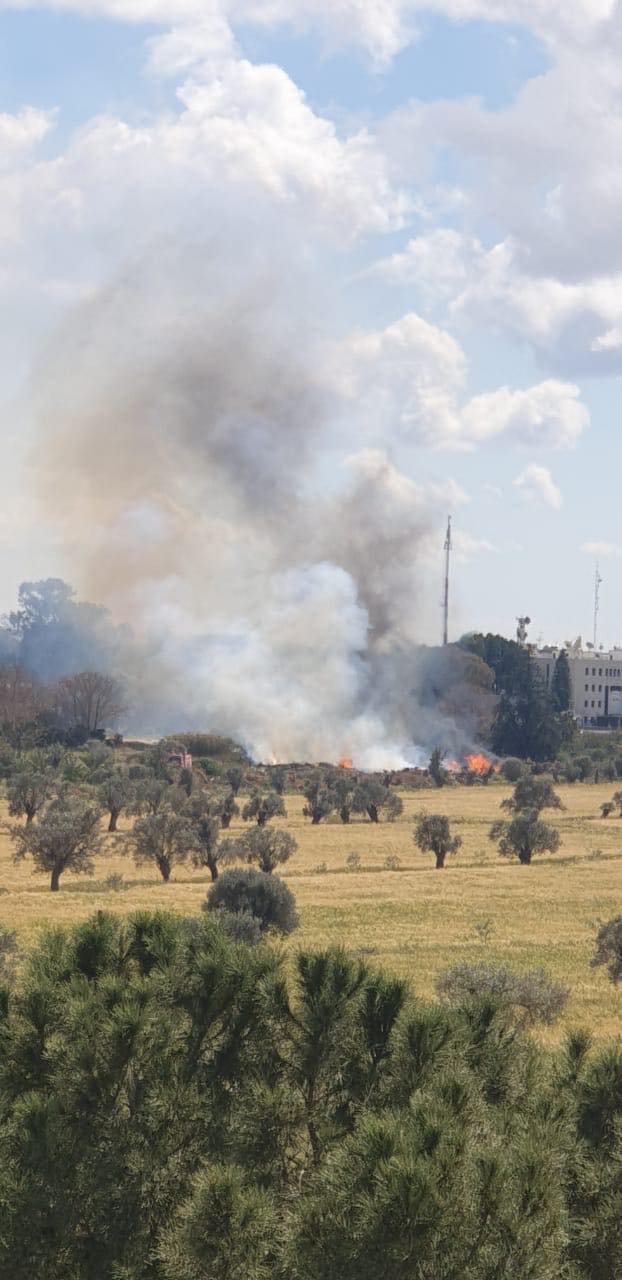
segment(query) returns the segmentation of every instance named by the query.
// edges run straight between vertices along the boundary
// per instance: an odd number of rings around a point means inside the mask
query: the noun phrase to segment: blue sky
[[[219,626],[241,615],[254,590],[244,548],[260,545],[270,579],[326,561],[350,576],[361,608],[382,611],[376,577],[392,555],[391,589],[417,595],[391,623],[395,637],[436,640],[443,527],[450,509],[456,530],[452,628],[512,631],[517,613],[532,615],[532,635],[555,641],[590,634],[595,560],[602,566],[601,640],[622,643],[618,585],[622,560],[618,467],[622,361],[621,106],[620,14],[614,0],[573,0],[562,10],[550,0],[433,0],[278,1],[269,11],[246,0],[93,0],[0,5],[0,259],[6,339],[0,365],[3,422],[0,540],[0,603],[8,608],[21,579],[60,573],[125,617],[144,607],[147,627],[162,608],[192,630],[193,582],[167,544],[160,574],[138,511],[157,511],[176,528],[179,510],[201,531],[211,502],[209,538],[238,549],[226,607],[219,586]],[[198,290],[198,276],[221,281],[225,333],[235,323],[232,299],[266,288],[257,342],[288,370],[287,329],[300,334],[306,357],[293,405],[322,401],[317,422],[301,428],[300,443],[252,425],[265,393],[234,394],[225,419],[241,414],[254,450],[268,449],[271,474],[292,474],[291,540],[248,506],[246,491],[223,468],[223,422],[210,438],[210,399],[192,406],[203,425],[168,452],[152,447],[150,464],[139,468],[127,442],[148,440],[143,411],[170,442],[179,430],[177,372],[201,342],[207,368],[218,350],[218,290]],[[104,446],[127,411],[127,434],[109,501],[98,501],[111,463]],[[368,568],[346,522],[366,517],[373,488]],[[105,571],[111,529],[115,548],[128,529],[123,571]],[[332,540],[309,536],[310,509],[315,505]],[[159,274],[172,244],[180,254],[173,276]],[[109,302],[132,280],[126,311]],[[145,383],[158,388],[144,411]]]

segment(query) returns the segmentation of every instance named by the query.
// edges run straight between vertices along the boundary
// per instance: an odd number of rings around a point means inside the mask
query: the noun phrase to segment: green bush
[[[233,868],[220,875],[211,887],[206,901],[203,905],[203,911],[216,912],[224,909],[230,913],[250,915],[258,921],[262,932],[272,931],[285,935],[294,931],[299,923],[294,896],[283,880],[270,874],[249,868]]]

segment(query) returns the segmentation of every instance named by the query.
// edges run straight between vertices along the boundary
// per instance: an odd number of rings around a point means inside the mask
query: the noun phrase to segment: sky
[[[607,0],[278,0],[0,0],[0,414],[0,608],[11,608],[20,580],[63,575],[122,614],[131,607],[92,561],[108,557],[106,500],[97,507],[98,539],[91,538],[88,501],[102,461],[81,431],[74,391],[97,407],[117,377],[121,350],[134,351],[143,312],[151,349],[166,350],[149,284],[174,245],[181,255],[174,306],[197,313],[196,290],[216,290],[206,259],[243,289],[263,277],[268,320],[304,346],[322,408],[322,427],[300,453],[290,439],[282,455],[303,492],[347,495],[353,473],[385,492],[378,522],[397,520],[410,504],[428,532],[414,548],[424,578],[416,629],[422,641],[440,640],[442,548],[448,514],[454,522],[450,635],[476,629],[514,633],[516,615],[531,616],[530,640],[592,639],[595,562],[602,576],[599,641],[622,644],[619,424],[622,407],[622,4]],[[82,339],[84,321],[120,283],[139,280],[140,305],[115,310],[115,355],[106,381],[109,329],[95,364]],[[108,464],[101,477],[117,545],[121,520],[148,538],[152,509],[114,505],[115,477]],[[63,452],[64,483],[50,461],[61,412],[75,414],[74,433]],[[133,580],[134,601],[151,590],[143,566]]]

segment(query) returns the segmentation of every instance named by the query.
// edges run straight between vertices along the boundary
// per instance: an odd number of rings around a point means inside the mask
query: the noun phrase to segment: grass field
[[[313,827],[302,817],[303,799],[293,794],[286,797],[288,817],[276,823],[292,831],[300,848],[283,873],[297,899],[302,925],[288,946],[341,943],[410,980],[415,993],[431,995],[437,972],[459,961],[485,959],[522,969],[541,964],[572,990],[568,1009],[554,1036],[566,1025],[587,1025],[599,1038],[622,1034],[622,992],[612,987],[603,971],[589,968],[597,922],[622,912],[622,820],[599,818],[599,806],[616,788],[609,784],[558,787],[565,809],[549,818],[562,834],[560,852],[538,858],[530,868],[502,859],[486,834],[509,788],[501,785],[403,793],[404,812],[398,823],[377,825],[357,820],[346,827],[336,821]],[[94,879],[65,875],[59,894],[51,895],[47,878],[33,872],[31,861],[14,865],[8,834],[0,834],[0,921],[16,929],[22,942],[32,942],[43,923],[79,921],[100,907],[128,913],[138,908],[170,907],[187,914],[199,913],[210,878],[185,866],[175,870],[167,887],[153,868],[138,868],[110,842],[106,855],[99,860]],[[442,873],[435,870],[433,855],[421,855],[412,840],[414,818],[421,811],[447,813],[464,844]],[[129,887],[119,892],[107,890],[102,883],[111,872],[122,873]],[[489,943],[482,944],[474,925],[484,919],[491,921],[493,932]],[[348,871],[345,861],[352,852],[360,855],[360,870]],[[383,868],[389,854],[401,859],[398,871]]]

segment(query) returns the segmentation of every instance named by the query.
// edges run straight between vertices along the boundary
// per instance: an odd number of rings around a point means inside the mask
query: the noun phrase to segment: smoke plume
[[[49,343],[36,369],[37,441],[33,464],[39,501],[60,542],[68,574],[85,597],[102,601],[131,632],[112,655],[129,683],[132,730],[160,733],[188,727],[213,728],[237,737],[260,759],[335,759],[343,751],[364,767],[416,761],[430,734],[418,705],[413,647],[421,637],[422,590],[419,570],[440,512],[431,510],[421,491],[388,461],[391,439],[371,440],[360,427],[365,412],[349,402],[335,370],[334,299],[318,287],[315,272],[302,253],[245,254],[243,267],[228,243],[160,243],[73,310]]]

